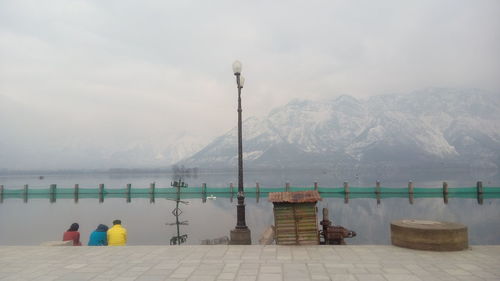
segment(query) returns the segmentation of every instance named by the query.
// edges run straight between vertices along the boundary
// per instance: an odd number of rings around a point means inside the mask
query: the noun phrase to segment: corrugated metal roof
[[[323,200],[320,196],[319,192],[314,190],[308,191],[285,192],[275,192],[269,193],[268,198],[269,201],[275,203],[287,202],[288,203],[298,203],[315,202]]]

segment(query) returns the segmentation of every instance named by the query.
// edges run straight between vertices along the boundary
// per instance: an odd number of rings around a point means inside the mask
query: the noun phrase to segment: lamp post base
[[[233,245],[251,245],[251,234],[250,229],[246,228],[248,229],[234,229],[230,231],[230,244]]]

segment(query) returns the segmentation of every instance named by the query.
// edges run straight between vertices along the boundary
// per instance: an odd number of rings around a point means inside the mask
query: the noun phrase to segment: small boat
[[[44,176],[39,176],[39,179],[42,180],[44,179]]]
[[[215,196],[211,194],[212,195],[207,196],[207,199],[211,200],[215,200],[216,198],[216,196]]]

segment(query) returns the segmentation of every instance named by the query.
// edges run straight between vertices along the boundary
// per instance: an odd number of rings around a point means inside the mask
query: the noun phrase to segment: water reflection
[[[188,238],[188,234],[180,234],[180,225],[188,225],[188,220],[180,221],[178,217],[182,214],[182,210],[178,207],[180,203],[185,205],[189,205],[189,202],[181,200],[180,193],[182,188],[187,188],[187,184],[182,181],[182,177],[179,177],[178,180],[172,182],[171,185],[176,190],[177,196],[175,200],[176,204],[175,208],[172,210],[172,214],[175,218],[175,223],[166,223],[171,226],[175,225],[177,231],[175,235],[170,238],[170,245],[180,245],[186,242],[187,238]]]
[[[80,198],[78,205],[72,200],[58,199],[55,204],[50,204],[48,199],[30,199],[28,204],[24,204],[22,199],[9,199],[0,204],[0,245],[37,245],[46,241],[61,240],[61,233],[73,222],[79,222],[82,243],[86,244],[89,236],[95,226],[101,223],[109,225],[115,218],[120,217],[129,234],[128,245],[170,245],[174,241],[178,244],[201,244],[205,239],[228,236],[236,221],[236,204],[222,194],[211,193],[209,189],[205,195],[216,197],[203,203],[202,195],[192,199],[173,198],[169,200],[157,197],[154,204],[150,204],[149,197],[135,198],[129,203],[123,198],[106,198],[102,204],[96,199]],[[484,199],[483,205],[478,205],[476,198],[448,198],[448,204],[444,204],[443,198],[414,198],[414,204],[409,204],[408,196],[401,198],[382,198],[378,205],[374,194],[374,198],[351,198],[348,204],[344,204],[345,197],[325,198],[317,204],[320,211],[323,207],[329,208],[330,218],[334,224],[343,226],[357,232],[357,236],[348,240],[348,244],[390,244],[390,221],[405,218],[440,220],[458,222],[468,226],[470,244],[500,244],[500,199]],[[48,188],[49,183],[56,183],[60,186],[72,186],[78,182],[81,189],[88,188],[97,189],[99,183],[106,183],[106,187],[125,187],[129,183],[136,187],[147,187],[153,180],[158,188],[170,188],[172,180],[171,175],[158,174],[130,175],[99,175],[47,175],[42,182],[35,176],[0,177],[0,183],[9,188],[23,188],[24,184],[29,184],[30,188]],[[246,187],[256,188],[255,182],[259,182],[263,186],[284,186],[288,181],[294,186],[312,186],[314,181],[318,181],[322,186],[342,186],[343,180],[334,179],[330,173],[284,173],[248,173]],[[246,208],[246,221],[253,234],[253,243],[256,244],[262,232],[270,225],[274,224],[272,206],[263,194],[247,193]],[[443,180],[448,181],[450,187],[475,185],[475,181],[469,174],[463,177],[446,177],[425,181],[423,177],[413,177],[415,184],[420,187],[440,187]],[[198,174],[198,178],[189,178],[189,185],[194,186],[201,186],[204,181],[211,186],[228,187],[231,181],[236,182],[235,174]],[[401,179],[382,179],[382,186],[404,187],[409,181]],[[352,186],[375,186],[376,178],[367,178],[359,176],[357,183],[352,179]],[[489,185],[499,186],[500,181],[497,176],[484,180]],[[171,210],[183,210],[176,213]]]

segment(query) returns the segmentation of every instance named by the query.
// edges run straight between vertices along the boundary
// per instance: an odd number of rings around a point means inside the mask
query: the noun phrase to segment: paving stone
[[[214,281],[216,277],[214,276],[198,275],[192,275],[186,280],[189,281]]]
[[[440,252],[418,251],[390,246],[303,246],[295,247],[274,245],[266,246],[255,245],[245,246],[223,245],[219,246],[132,246],[116,248],[112,247],[32,247],[0,246],[0,281],[13,280],[92,280],[96,281],[115,280],[129,281],[134,280],[166,280],[255,281],[260,280],[267,281],[276,280],[285,281],[340,280],[344,281],[355,280],[382,280],[387,281],[410,280],[456,280],[478,281],[483,280],[500,280],[500,268],[498,264],[500,257],[500,246],[472,246],[470,250],[458,252]]]
[[[349,274],[331,274],[330,276],[330,280],[333,281],[358,281],[353,275]]]
[[[260,269],[260,273],[282,273],[282,267],[280,266],[261,266]]]
[[[255,276],[237,276],[235,280],[236,281],[256,281],[257,277]]]
[[[133,281],[137,279],[134,277],[117,277],[111,280],[116,281]]]
[[[165,276],[151,275],[142,275],[135,279],[134,281],[163,281],[165,278]]]
[[[222,273],[218,275],[217,280],[231,280],[235,279],[236,275],[236,273],[229,272],[231,273],[226,272],[224,273]]]
[[[356,279],[359,281],[386,281],[386,279],[382,276],[384,275],[378,274],[355,274]]]
[[[389,281],[425,281],[414,275],[408,274],[384,274],[384,277]]]
[[[257,281],[282,281],[282,278],[283,280],[282,274],[268,273],[263,273],[265,274],[260,274],[259,273]]]

